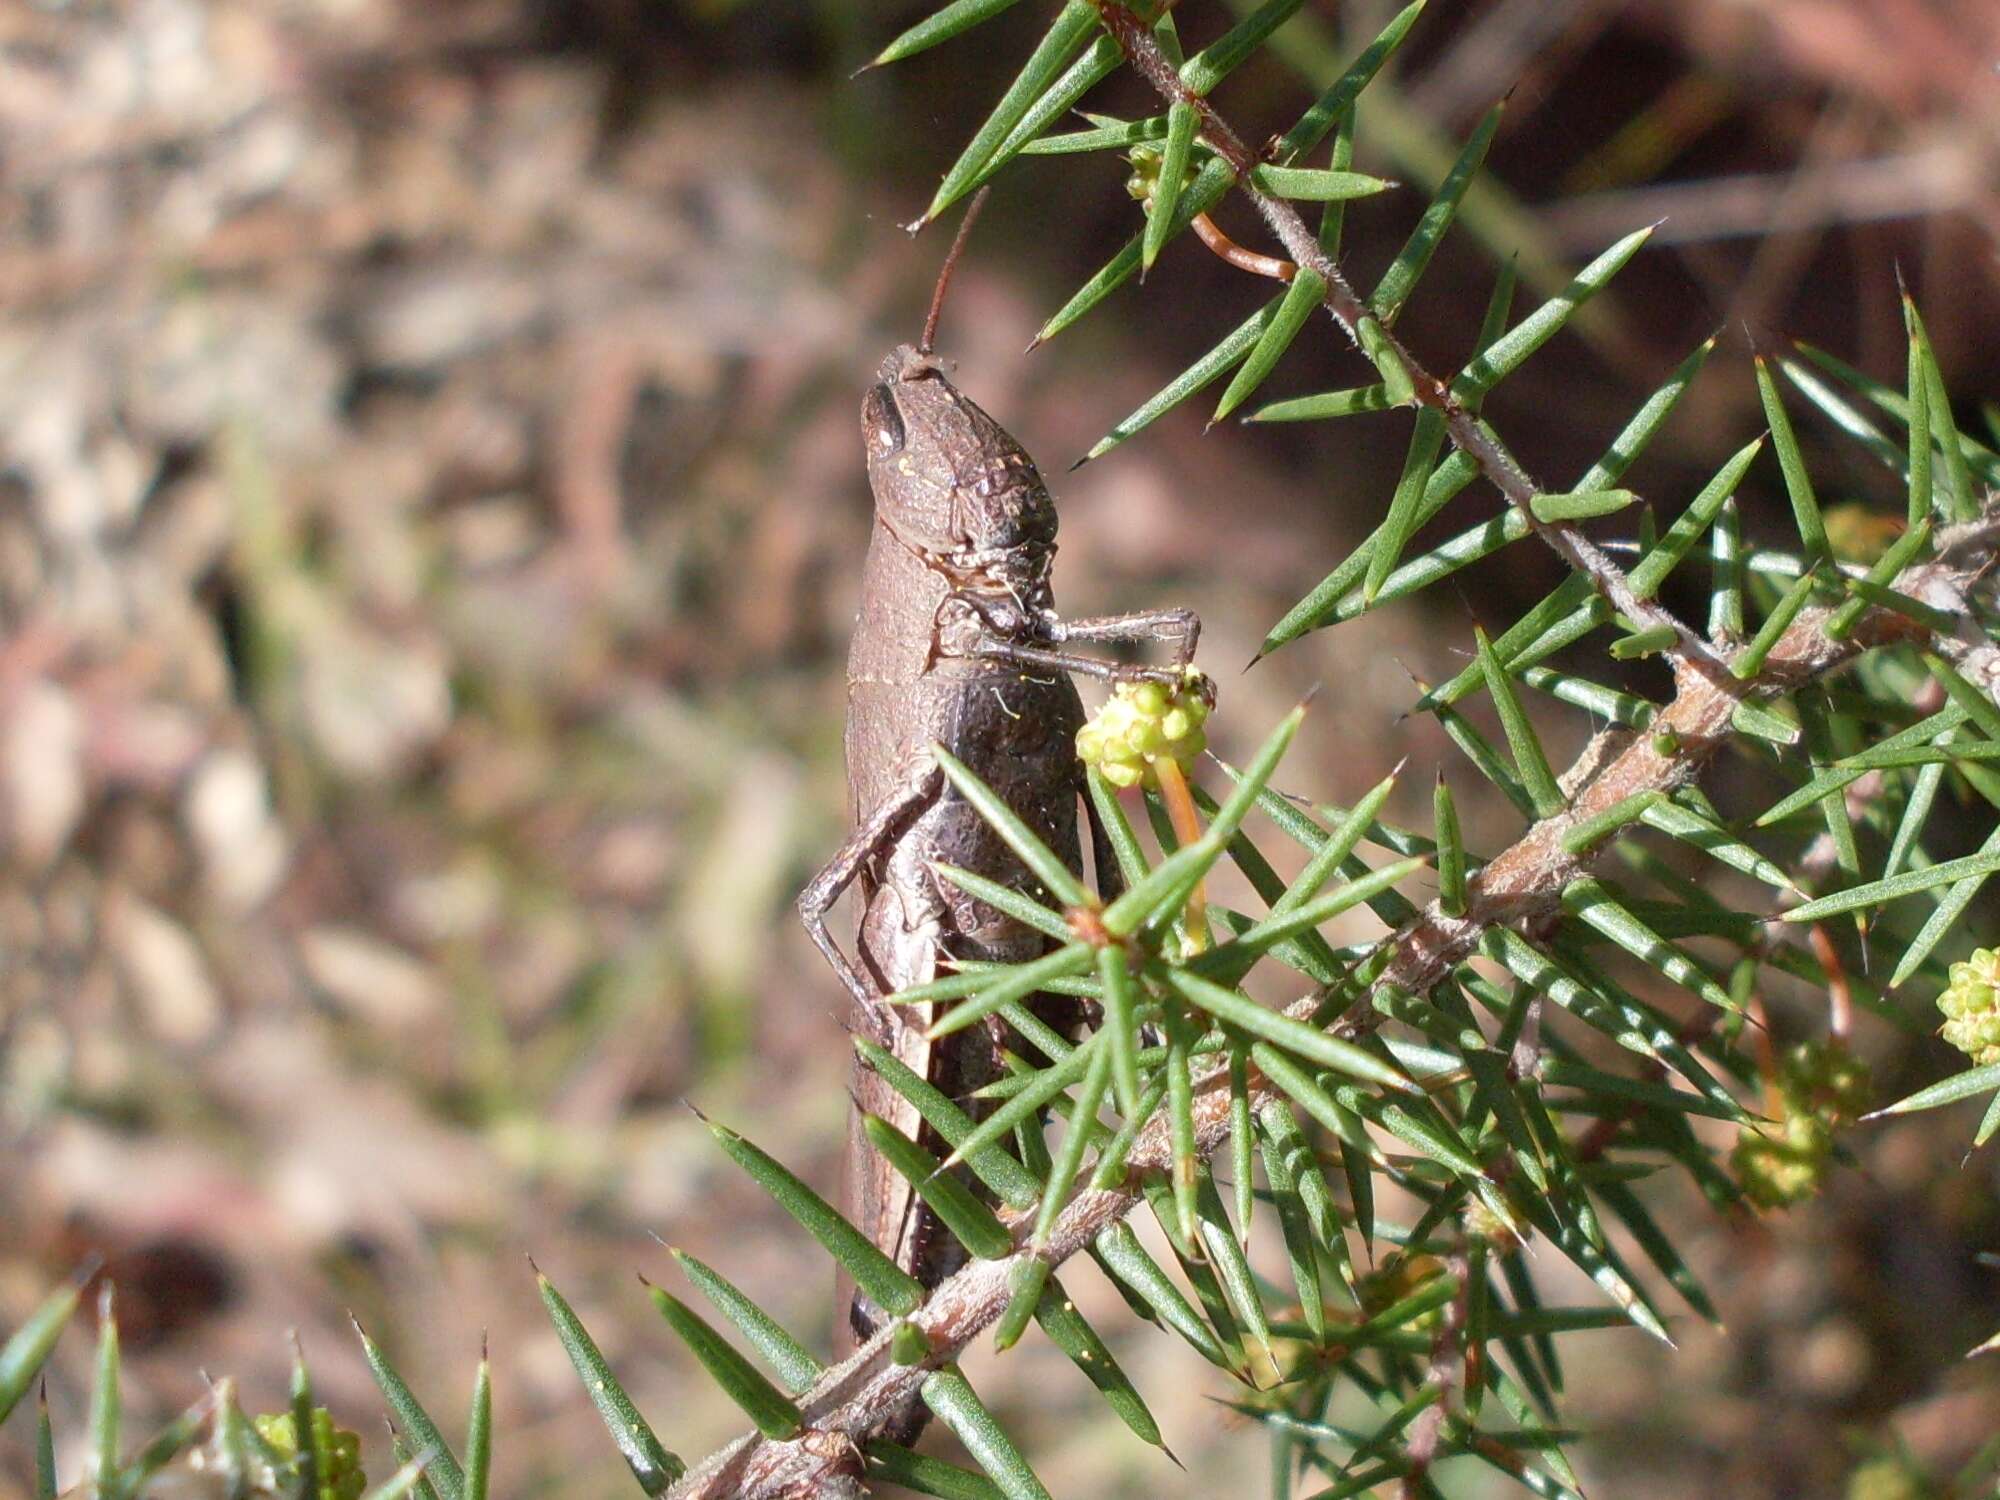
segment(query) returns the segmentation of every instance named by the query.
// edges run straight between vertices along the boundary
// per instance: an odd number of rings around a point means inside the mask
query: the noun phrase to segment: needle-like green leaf
[[[1091,969],[1095,962],[1094,949],[1087,943],[1073,942],[1034,961],[1007,969],[993,982],[938,1018],[925,1033],[932,1039],[952,1034],[980,1021],[1004,1007],[1021,1001],[1043,989],[1049,980],[1080,975]]]
[[[477,1366],[466,1440],[466,1500],[485,1500],[489,1490],[492,1454],[492,1399],[490,1362],[484,1348]]]
[[[1815,585],[1816,573],[1809,571],[1796,579],[1774,607],[1751,642],[1730,663],[1732,674],[1747,682],[1759,675],[1767,658],[1809,600]]]
[[[1375,544],[1370,553],[1362,585],[1363,601],[1373,602],[1421,523],[1423,504],[1447,432],[1444,411],[1428,405],[1419,411],[1401,474]]]
[[[1246,359],[1237,370],[1211,418],[1211,425],[1225,419],[1264,382],[1321,302],[1325,289],[1325,280],[1307,267],[1298,268],[1275,313]]]
[[[1829,637],[1837,640],[1846,638],[1869,603],[1878,603],[1907,612],[1913,607],[1928,612],[1930,619],[1921,613],[1915,617],[1935,630],[1951,633],[1957,626],[1954,618],[1899,596],[1893,601],[1874,592],[1890,584],[1927,549],[1932,529],[1932,519],[1926,515],[1918,520],[1888,548],[1871,568],[1865,580],[1846,578],[1844,584],[1858,596],[1834,611],[1824,628]]]
[[[1073,935],[1064,916],[1035,901],[1014,887],[1004,885],[972,871],[941,861],[933,861],[931,867],[948,881],[1014,919],[1054,937],[1066,940]],[[925,998],[935,998],[934,994],[926,993]]]
[[[1322,1031],[1184,969],[1171,969],[1166,972],[1167,983],[1178,993],[1208,1014],[1309,1062],[1402,1093],[1421,1095],[1422,1090],[1399,1070],[1383,1062],[1365,1048]]]
[[[1202,1356],[1224,1370],[1234,1369],[1234,1362],[1215,1334],[1140,1243],[1129,1223],[1121,1220],[1099,1233],[1093,1245],[1103,1265],[1151,1310],[1160,1322],[1177,1333]]]
[[[1168,106],[1167,129],[1157,180],[1147,207],[1147,221],[1142,235],[1141,270],[1149,272],[1165,243],[1184,187],[1191,152],[1200,121],[1193,104],[1176,99]]]
[[[1460,401],[1471,401],[1484,395],[1554,336],[1589,299],[1601,290],[1653,235],[1652,225],[1624,237],[1578,272],[1562,293],[1548,301],[1474,359],[1451,383],[1452,395]]]
[[[892,1317],[905,1316],[923,1303],[924,1289],[918,1281],[895,1264],[860,1231],[782,1165],[738,1133],[712,1121],[704,1121],[723,1150],[846,1269],[856,1285]]]
[[[1093,129],[1057,135],[1044,135],[1024,145],[1022,154],[1035,155],[1075,154],[1110,149],[1123,149],[1165,139],[1167,118],[1163,115],[1132,121],[1086,113],[1085,117],[1093,121]]]
[[[1941,375],[1923,320],[1912,299],[1906,292],[1903,299],[1906,326],[1915,351],[1926,389],[1926,411],[1931,437],[1945,456],[1945,486],[1941,501],[1950,520],[1969,521],[1977,515],[1979,504]],[[1913,405],[1908,420],[1915,427],[1917,414]]]
[[[1067,906],[1084,906],[1090,901],[1077,878],[1068,867],[1008,805],[972,771],[942,746],[932,745],[932,755],[955,790],[968,802],[1003,840],[1055,898]]]
[[[107,1281],[99,1291],[98,1306],[99,1337],[87,1426],[89,1437],[86,1462],[87,1476],[101,1485],[115,1487],[121,1449],[121,1437],[120,1342],[113,1285]]]
[[[1722,863],[1782,891],[1797,892],[1797,887],[1780,867],[1728,832],[1714,814],[1714,809],[1699,793],[1684,789],[1677,800],[1672,798],[1653,802],[1642,811],[1640,821],[1690,845]],[[1699,799],[1700,807],[1686,805]]]
[[[1891,878],[1853,887],[1797,906],[1782,914],[1785,921],[1796,923],[1816,921],[1828,916],[1875,907],[1974,876],[1983,877],[2000,871],[2000,849],[1987,850],[1920,869],[1907,870]]]
[[[1544,751],[1514,691],[1513,685],[1482,628],[1474,627],[1480,661],[1522,782],[1538,818],[1553,816],[1567,805]]]
[[[949,1168],[998,1143],[1025,1122],[1034,1119],[1045,1104],[1080,1081],[1098,1049],[1107,1045],[1098,1033],[1060,1060],[1018,1081],[1021,1087],[1005,1097],[1005,1102],[977,1124],[956,1146],[942,1166]]]
[[[44,1383],[39,1389],[37,1407],[35,1500],[57,1500],[58,1492],[53,1433]]]
[[[1386,385],[1379,383],[1371,385],[1282,400],[1265,405],[1243,419],[1246,423],[1285,422],[1322,420],[1387,410],[1392,406]]]
[[[982,1474],[975,1473],[879,1438],[872,1438],[863,1443],[862,1450],[867,1460],[869,1477],[940,1500],[1005,1500],[1004,1492]]]
[[[1969,716],[1963,707],[1953,703],[1937,713],[1882,740],[1868,752],[1843,759],[1839,765],[1817,770],[1810,782],[1771,807],[1754,821],[1757,827],[1769,826],[1816,804],[1854,782],[1871,766],[1902,764],[1893,758],[1897,752],[1918,749],[1939,740],[1968,721]]]
[[[1013,1237],[990,1208],[975,1197],[965,1183],[950,1173],[939,1172],[936,1157],[884,1120],[872,1114],[862,1116],[863,1129],[874,1148],[913,1185],[941,1222],[973,1256],[982,1259],[1000,1259],[1014,1253]]]
[[[873,1040],[857,1035],[852,1040],[857,1053],[951,1146],[958,1149],[970,1137],[976,1125],[956,1103]],[[966,1165],[1000,1200],[1018,1211],[1032,1207],[1041,1195],[1044,1187],[1017,1159],[995,1146],[967,1154]]]
[[[1038,1324],[1104,1396],[1120,1419],[1143,1441],[1155,1446],[1164,1446],[1156,1421],[1130,1380],[1094,1328],[1084,1319],[1059,1281],[1050,1278],[1043,1289],[1036,1313]]]
[[[1386,323],[1393,324],[1418,283],[1431,258],[1455,218],[1465,194],[1481,168],[1497,131],[1504,105],[1497,104],[1484,116],[1451,168],[1402,249],[1381,278],[1369,298],[1370,309]]]
[[[980,1467],[1009,1500],[1049,1500],[1049,1495],[1006,1433],[1005,1428],[984,1405],[956,1365],[948,1365],[927,1376],[919,1390],[923,1401],[953,1432]]]
[[[1254,185],[1271,196],[1311,202],[1350,201],[1380,193],[1395,185],[1385,179],[1350,171],[1260,165],[1254,170],[1252,178]]]
[[[744,1293],[703,1262],[676,1247],[667,1246],[670,1256],[700,1292],[744,1337],[777,1374],[785,1389],[795,1396],[805,1393],[818,1378],[823,1367],[798,1340],[754,1303]]]
[[[1281,646],[1333,620],[1342,599],[1363,580],[1377,552],[1388,544],[1392,534],[1386,518],[1355,551],[1303,598],[1271,630],[1259,651],[1260,658]],[[1419,528],[1478,476],[1477,463],[1464,452],[1454,452],[1435,468],[1425,486],[1414,516],[1414,525]]]
[[[933,219],[975,186],[993,156],[1038,99],[1052,87],[1058,75],[1084,47],[1097,27],[1097,12],[1084,0],[1066,0],[1063,9],[993,110],[945,176],[924,217]]]
[[[78,1270],[63,1287],[45,1297],[0,1348],[0,1422],[4,1420],[26,1394],[76,1308],[84,1288],[99,1266],[94,1258]]]
[[[905,59],[964,33],[1003,12],[1014,4],[1017,0],[955,0],[899,35],[878,53],[869,66],[880,67]]]
[[[1920,1090],[1894,1103],[1862,1117],[1868,1119],[1922,1111],[1940,1107],[2000,1089],[2000,1064],[1989,1064],[1972,1068]]]
[[[776,1441],[787,1441],[796,1436],[805,1423],[800,1409],[695,1311],[663,1289],[648,1284],[647,1293],[660,1315],[684,1342],[719,1388],[737,1404],[764,1436]]]
[[[1258,51],[1275,31],[1300,10],[1303,0],[1265,0],[1215,42],[1188,60],[1180,68],[1180,80],[1194,95],[1207,96],[1231,72]]]
[[[355,1323],[370,1370],[404,1436],[414,1452],[429,1455],[423,1476],[444,1500],[465,1500],[465,1474],[437,1425],[375,1342]]]
[[[1755,360],[1757,387],[1807,560],[1832,564],[1833,556],[1823,518],[1797,437],[1765,360],[1760,354]]]
[[[684,1462],[664,1448],[615,1375],[592,1336],[551,1282],[536,1268],[537,1286],[558,1338],[619,1451],[642,1490],[648,1497],[661,1494],[687,1471]]]
[[[1530,500],[1530,509],[1536,519],[1546,524],[1570,523],[1614,514],[1638,501],[1637,493],[1625,489],[1607,488],[1596,490],[1536,493]]]
[[[1944,938],[1957,928],[1957,924],[1988,878],[1982,874],[1973,874],[1956,881],[1940,897],[1934,910],[1899,959],[1889,981],[1889,988],[1896,988],[1912,977]],[[1979,853],[1990,857],[2000,855],[2000,829],[1995,829],[1982,844]]]

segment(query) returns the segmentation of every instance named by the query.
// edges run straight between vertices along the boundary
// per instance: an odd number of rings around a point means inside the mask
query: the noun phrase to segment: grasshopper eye
[[[866,442],[872,455],[888,455],[899,451],[904,445],[906,438],[905,428],[892,392],[886,383],[878,383],[865,395],[863,407],[863,429]]]

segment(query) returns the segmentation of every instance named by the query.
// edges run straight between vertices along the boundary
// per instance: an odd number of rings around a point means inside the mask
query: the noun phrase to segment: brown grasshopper
[[[875,516],[849,663],[845,750],[856,829],[797,901],[805,927],[851,994],[850,1023],[948,1096],[961,1100],[999,1075],[1000,1026],[926,1040],[931,1006],[891,1007],[884,998],[939,977],[956,960],[1019,962],[1043,955],[1050,940],[942,879],[933,863],[948,862],[1038,897],[1046,894],[1004,842],[945,781],[930,750],[941,744],[981,778],[1075,871],[1082,872],[1077,806],[1085,787],[1074,741],[1084,718],[1072,671],[1119,681],[1151,677],[1178,685],[1196,646],[1200,621],[1185,608],[1064,621],[1054,610],[1049,576],[1056,550],[1057,511],[1035,464],[1019,443],[948,380],[931,352],[942,296],[972,218],[969,214],[940,278],[920,344],[898,346],[882,363],[862,405],[862,432]],[[927,1287],[937,1285],[962,1263],[963,1252],[868,1142],[859,1125],[865,1110],[924,1140],[915,1110],[870,1070],[857,1066],[846,1170],[846,1211],[883,1251]],[[1071,652],[1073,642],[1171,641],[1172,670],[1136,668]],[[863,905],[855,960],[849,961],[828,930],[826,914],[847,886],[858,879]],[[866,1340],[882,1321],[879,1308],[843,1285],[843,1339]],[[1100,883],[1116,883],[1117,868],[1091,809],[1095,865]]]

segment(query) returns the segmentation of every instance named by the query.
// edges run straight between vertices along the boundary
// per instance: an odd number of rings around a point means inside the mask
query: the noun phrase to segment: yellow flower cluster
[[[1831,1163],[1835,1130],[1852,1123],[1869,1105],[1872,1089],[1869,1068],[1838,1039],[1800,1043],[1781,1059],[1776,1076],[1781,1116],[1773,1130],[1744,1129],[1732,1155],[1732,1166],[1747,1197],[1763,1208],[1781,1208],[1816,1197]]]
[[[2000,1061],[2000,953],[1988,948],[1978,948],[1968,959],[1953,963],[1948,970],[1948,985],[1938,998],[1937,1005],[1946,1018],[1942,1030],[1943,1039],[1983,1067]]]
[[[357,1500],[367,1485],[362,1467],[358,1434],[336,1426],[327,1408],[317,1406],[312,1412],[310,1441],[313,1445],[318,1486],[317,1500]],[[289,1413],[257,1416],[253,1422],[260,1437],[283,1458],[289,1459],[299,1451],[293,1417]]]
[[[1112,785],[1126,789],[1152,779],[1157,761],[1170,760],[1184,769],[1207,748],[1203,727],[1213,702],[1213,684],[1205,675],[1190,666],[1180,688],[1172,690],[1154,681],[1120,684],[1105,705],[1077,734],[1077,754],[1088,765],[1096,766]]]

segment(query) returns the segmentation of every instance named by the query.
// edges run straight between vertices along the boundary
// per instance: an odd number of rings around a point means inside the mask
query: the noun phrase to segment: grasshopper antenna
[[[972,200],[959,226],[940,273],[923,327],[921,339],[917,347],[920,354],[929,355],[933,352],[934,340],[948,286],[967,242],[972,228],[990,192],[989,186],[981,188]]]

